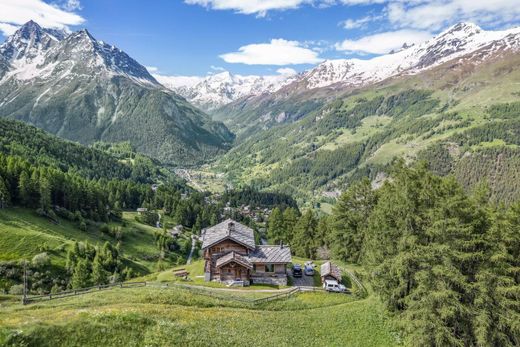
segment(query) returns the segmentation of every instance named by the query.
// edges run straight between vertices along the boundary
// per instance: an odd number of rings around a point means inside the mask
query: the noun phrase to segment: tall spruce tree
[[[486,257],[486,261],[476,276],[477,282],[477,292],[475,300],[476,314],[474,325],[476,338],[479,345],[486,346],[516,346],[520,345],[520,292],[520,204],[518,203],[506,210],[502,207],[496,211],[490,233],[488,235],[488,242],[491,247]]]
[[[307,210],[302,216],[299,220],[294,229],[293,246],[295,254],[304,257],[311,258],[311,259],[315,258],[317,248],[319,244],[316,239],[317,233],[317,221],[312,210]]]
[[[76,289],[88,287],[91,285],[90,279],[91,278],[90,274],[88,261],[85,259],[80,259],[76,264],[72,276],[71,281],[71,285],[72,289]]]
[[[293,236],[294,232],[294,228],[300,216],[299,212],[296,208],[290,207],[289,207],[284,210],[283,215],[284,230],[284,234],[283,241],[286,243],[292,243]]]
[[[372,189],[369,179],[364,179],[356,183],[341,195],[334,209],[334,217],[332,229],[332,250],[335,257],[345,261],[358,262],[361,260],[361,255],[368,224],[368,219],[377,201],[376,194]]]
[[[110,273],[105,270],[104,267],[101,253],[97,252],[92,264],[92,274],[91,279],[93,284],[96,285],[100,285],[108,283],[108,281]]]
[[[277,207],[273,209],[273,210],[269,218],[268,225],[268,236],[270,243],[277,244],[281,242],[285,241],[286,237],[283,215],[280,209]]]
[[[9,206],[11,202],[11,198],[10,193],[4,180],[2,176],[0,176],[0,209]]]

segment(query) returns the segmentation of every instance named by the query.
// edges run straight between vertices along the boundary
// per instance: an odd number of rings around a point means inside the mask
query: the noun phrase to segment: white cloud
[[[463,21],[470,21],[480,24],[491,24],[496,26],[515,21],[520,20],[520,4],[518,0],[416,0],[414,1],[403,1],[400,3],[390,3],[387,7],[388,19],[394,25],[400,27],[409,27],[419,29],[439,30],[448,25]]]
[[[66,0],[64,4],[62,6],[65,10],[70,11],[81,10],[82,8],[81,4],[79,0]]]
[[[284,76],[289,76],[296,75],[297,73],[297,71],[291,68],[287,68],[287,67],[285,68],[281,68],[276,70],[277,73]]]
[[[255,14],[260,17],[262,17],[266,15],[268,11],[278,10],[279,11],[299,8],[303,5],[311,5],[320,8],[325,8],[342,2],[342,0],[184,0],[185,3],[192,5],[198,5],[215,10],[231,10],[243,14]]]
[[[387,32],[366,36],[356,40],[344,40],[343,42],[336,44],[336,49],[342,51],[375,54],[384,54],[396,49],[401,48],[405,43],[409,45],[419,43],[427,40],[433,36],[429,33],[424,31],[408,30],[399,30],[397,31]]]
[[[53,28],[65,29],[70,25],[77,25],[82,24],[85,20],[79,15],[70,10],[66,10],[47,3],[41,0],[0,0],[0,29],[5,34],[12,33],[12,28],[33,20],[44,27]]]
[[[153,66],[145,66],[145,67],[148,71],[148,72],[152,74],[154,73],[158,73],[159,71],[159,69],[157,67]]]
[[[284,65],[307,64],[314,64],[323,61],[318,55],[318,52],[308,48],[303,47],[298,41],[290,41],[283,39],[273,39],[268,43],[252,44],[240,47],[238,51],[220,55],[221,58],[228,63],[240,63],[250,65]]]
[[[211,65],[210,68],[210,69],[214,71],[218,71],[221,72],[226,71],[223,67]]]
[[[256,14],[263,16],[270,10],[285,10],[298,8],[301,4],[309,2],[308,0],[185,0],[185,3],[195,5],[199,5],[216,10],[233,10],[245,14]]]
[[[353,29],[365,27],[368,23],[373,22],[379,20],[383,18],[383,16],[366,16],[359,19],[348,19],[344,21],[340,22],[343,28],[348,30]]]
[[[8,36],[14,34],[15,32],[18,28],[18,26],[13,25],[6,23],[0,23],[0,30],[4,36]]]

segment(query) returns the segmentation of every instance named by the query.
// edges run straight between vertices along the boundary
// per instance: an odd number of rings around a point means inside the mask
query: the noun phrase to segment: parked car
[[[314,267],[312,265],[306,264],[304,268],[304,274],[308,276],[313,276],[314,274]]]
[[[345,286],[341,284],[334,280],[325,280],[323,287],[326,291],[331,292],[345,293],[347,290]]]
[[[302,268],[300,264],[295,264],[292,269],[293,277],[302,277]]]

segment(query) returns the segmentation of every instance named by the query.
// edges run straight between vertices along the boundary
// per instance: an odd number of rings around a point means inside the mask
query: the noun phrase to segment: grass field
[[[255,306],[225,298],[213,298],[196,294],[180,288],[145,288],[117,289],[27,306],[11,305],[0,310],[0,345],[5,346],[212,346],[246,345],[255,346],[391,346],[399,345],[397,337],[379,302],[373,297],[358,301],[346,295],[319,293],[302,293],[285,300],[275,301]]]
[[[0,261],[4,261],[24,259],[30,259],[35,255],[45,251],[50,255],[53,264],[63,266],[65,262],[67,249],[76,241],[82,242],[86,241],[94,245],[101,245],[107,241],[114,244],[118,242],[111,237],[102,233],[96,226],[89,226],[88,231],[81,231],[75,223],[60,219],[60,224],[54,224],[47,219],[39,216],[32,210],[17,208],[12,209],[0,209]],[[111,223],[110,226],[117,226],[121,228],[123,235],[121,246],[122,254],[133,268],[142,272],[155,272],[156,261],[149,256],[158,255],[159,251],[155,245],[155,228],[135,222],[135,213],[126,211],[123,215],[123,223]],[[184,256],[178,261],[185,262]],[[166,264],[171,265],[166,259]]]

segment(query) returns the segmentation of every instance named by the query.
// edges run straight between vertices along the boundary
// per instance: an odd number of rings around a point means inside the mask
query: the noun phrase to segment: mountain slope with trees
[[[150,75],[145,68],[122,51],[94,38],[86,29],[69,34],[57,35],[31,21],[23,26],[0,46],[0,55],[8,63],[0,82],[0,117],[22,120],[64,138],[90,145],[96,141],[113,142],[128,141],[140,152],[169,164],[179,164],[186,165],[204,162],[227,150],[234,137],[222,123],[214,122],[205,114],[192,106],[183,98],[165,88]]]
[[[347,93],[307,114],[298,121],[258,132],[240,143],[220,159],[215,170],[226,173],[229,180],[236,183],[245,183],[261,189],[280,191],[297,197],[300,202],[320,201],[322,192],[341,190],[344,185],[366,175],[372,180],[384,178],[385,168],[396,157],[403,157],[410,162],[420,158],[428,160],[433,168],[442,166],[443,174],[455,173],[462,184],[469,188],[482,181],[488,181],[495,200],[506,202],[516,200],[520,194],[514,183],[518,146],[516,138],[520,91],[518,87],[520,59],[515,49],[496,50],[490,46],[471,54],[415,75],[401,77]],[[503,157],[511,160],[499,160]],[[479,165],[471,164],[478,161]]]

